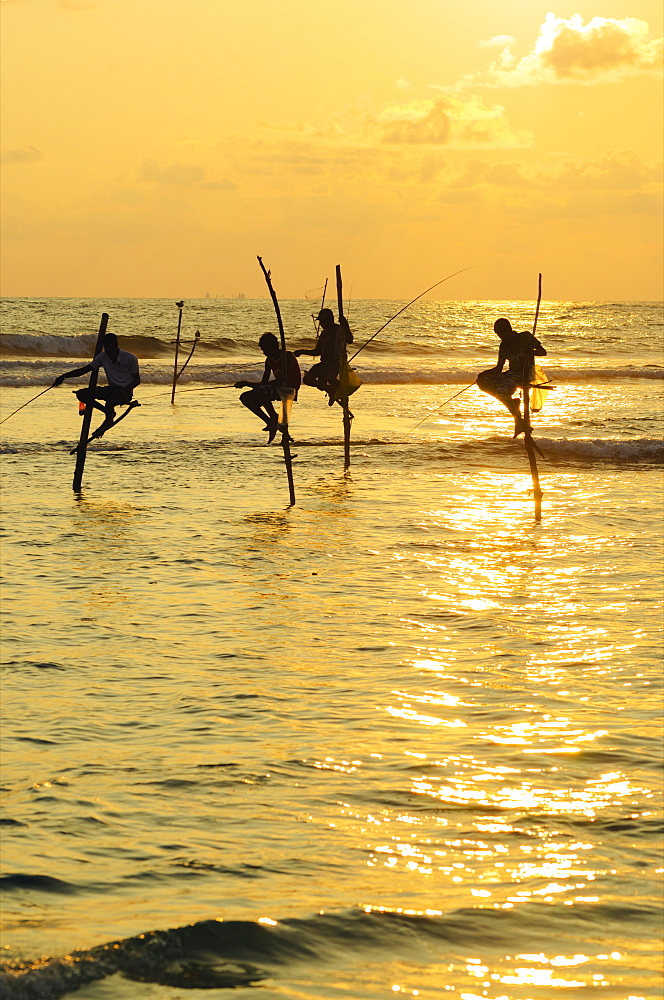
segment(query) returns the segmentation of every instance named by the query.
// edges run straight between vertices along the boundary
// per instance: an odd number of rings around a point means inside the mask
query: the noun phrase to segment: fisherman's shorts
[[[94,402],[96,400],[101,400],[107,402],[112,406],[125,405],[132,401],[133,393],[131,389],[110,385],[83,388],[76,392],[77,399],[84,403]]]
[[[319,362],[311,367],[304,375],[302,380],[305,385],[312,387],[320,388],[321,384],[324,386],[334,382],[338,374],[339,368],[338,362],[334,361]]]
[[[521,381],[518,373],[514,371],[498,372],[494,369],[490,369],[479,374],[477,378],[477,384],[481,391],[490,394],[499,399],[509,399],[520,386]]]
[[[275,381],[271,381],[266,383],[260,383],[252,387],[251,392],[261,405],[266,402],[278,401],[280,398],[279,390],[281,385]]]

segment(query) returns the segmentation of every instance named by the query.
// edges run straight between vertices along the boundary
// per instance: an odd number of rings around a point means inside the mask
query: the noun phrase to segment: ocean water
[[[642,999],[662,996],[662,400],[661,307],[647,303],[543,303],[537,331],[549,354],[542,364],[555,385],[534,424],[543,497],[542,522],[535,522],[529,464],[504,408],[470,384],[497,356],[492,320],[505,314],[519,330],[532,327],[532,302],[419,302],[396,319],[353,362],[365,383],[353,397],[352,465],[344,474],[340,409],[305,386],[292,418],[296,505],[290,508],[282,452],[238,401],[232,382],[261,375],[257,337],[275,325],[270,301],[200,300],[184,306],[183,340],[202,336],[171,407],[169,389],[178,309],[168,300],[13,299],[3,301],[1,419],[91,355],[101,312],[141,363],[140,409],[88,450],[82,493],[72,493],[73,456],[80,426],[72,383],[46,393],[3,424],[2,855],[2,999],[177,1000],[198,996],[277,1000],[372,1000],[394,996],[470,1000]],[[404,302],[351,303],[349,316],[359,348]],[[289,347],[310,346],[316,302],[282,303]]]

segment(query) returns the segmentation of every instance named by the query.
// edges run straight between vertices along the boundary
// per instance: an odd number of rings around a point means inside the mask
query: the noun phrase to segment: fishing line
[[[409,302],[382,325],[363,345],[347,360],[350,362],[381,332],[396,318],[403,312],[427,293],[453,277],[472,268],[474,265],[469,266],[453,273],[437,282],[425,290]]]
[[[416,429],[430,417],[436,413],[448,403],[456,398],[476,384],[477,380],[475,381],[463,389],[446,400],[435,410],[428,414],[417,424],[412,428],[411,433]],[[551,389],[555,388],[551,383],[552,380],[549,380],[545,383],[531,384],[531,388],[546,389]]]
[[[346,303],[345,312],[345,317],[347,321],[349,321],[351,312],[351,306],[353,303],[352,297],[353,289],[353,283],[351,283],[349,296]]]
[[[325,302],[328,283],[328,279],[326,277],[324,286],[322,286],[322,295],[320,309],[321,310],[324,308]],[[314,325],[316,337],[318,337],[320,330],[320,324],[317,317],[311,314]],[[308,292],[305,296],[305,299],[309,297]],[[320,292],[320,289],[315,290]]]
[[[228,384],[206,387],[201,387],[185,390],[179,390],[179,394],[192,392],[216,390],[221,389],[236,388],[236,386],[232,383]],[[166,392],[162,392],[144,397],[145,399],[156,398],[166,395],[169,395],[171,390]]]
[[[44,390],[39,393],[34,397],[23,404],[14,411],[7,416],[0,420],[0,424],[4,423],[8,419],[13,416],[26,406],[33,402],[48,391],[55,386],[55,382]]]
[[[474,382],[467,386],[459,392],[450,397],[446,400],[435,410],[428,414],[417,424],[412,428],[411,433],[432,416],[434,415],[448,403],[456,398],[473,386],[475,385],[477,380],[474,381]]]

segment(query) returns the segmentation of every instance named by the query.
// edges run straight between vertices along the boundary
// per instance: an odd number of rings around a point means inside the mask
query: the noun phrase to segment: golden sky
[[[534,298],[538,271],[542,271],[545,299],[659,299],[662,292],[662,6],[659,0],[455,0],[145,0],[2,0],[2,87],[3,295],[200,297],[267,294],[256,254],[271,268],[278,296],[298,298],[333,276],[338,262],[355,298],[408,298],[448,273],[473,265],[438,291],[440,298]]]

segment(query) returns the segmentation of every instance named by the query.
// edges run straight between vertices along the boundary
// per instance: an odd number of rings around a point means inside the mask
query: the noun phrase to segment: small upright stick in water
[[[184,301],[179,301],[175,303],[179,311],[178,314],[178,322],[175,349],[174,367],[171,397],[171,404],[174,404],[174,399],[178,377],[178,360],[182,318],[182,313],[184,305]]]

